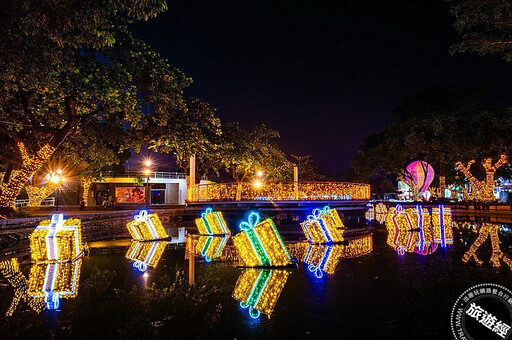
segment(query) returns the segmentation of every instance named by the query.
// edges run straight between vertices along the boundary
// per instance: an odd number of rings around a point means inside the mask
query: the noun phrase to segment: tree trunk
[[[15,172],[9,179],[7,183],[3,184],[0,188],[1,189],[0,198],[0,207],[15,207],[15,200],[22,188],[33,174],[36,171],[49,159],[55,150],[55,147],[51,146],[48,144],[44,145],[36,154],[30,156],[25,146],[20,140],[17,145],[22,157],[22,166],[20,170]]]
[[[487,158],[482,161],[482,166],[484,167],[486,175],[484,181],[480,181],[473,176],[470,170],[471,165],[476,162],[472,159],[465,167],[461,162],[457,162],[456,165],[457,169],[462,172],[470,182],[472,187],[473,192],[473,196],[476,200],[486,202],[491,202],[495,200],[494,193],[493,194],[494,186],[494,175],[498,168],[499,168],[508,162],[508,157],[505,155],[501,155],[500,159],[493,166],[492,162],[492,158]]]

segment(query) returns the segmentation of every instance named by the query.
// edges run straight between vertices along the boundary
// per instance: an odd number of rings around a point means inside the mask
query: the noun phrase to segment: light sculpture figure
[[[141,210],[139,214],[135,215],[133,220],[127,224],[128,231],[133,239],[140,241],[147,241],[170,238],[166,232],[157,214],[156,213],[150,214],[145,210]]]
[[[418,189],[419,193],[425,192],[433,181],[435,173],[431,165],[423,161],[415,161],[406,166],[406,171],[408,174],[405,179],[410,186],[414,185]]]
[[[253,319],[257,319],[263,313],[270,317],[287,280],[289,275],[288,271],[281,269],[262,269],[251,268],[245,269],[237,281],[232,295],[234,299],[240,301],[239,305],[244,309],[248,309],[248,313]]]
[[[29,274],[28,293],[31,297],[38,299],[43,299],[46,305],[46,309],[50,310],[54,310],[59,308],[61,298],[67,299],[76,297],[78,293],[79,281],[82,262],[82,258],[72,262],[56,262],[40,264],[32,266]]]
[[[327,206],[322,209],[314,209],[311,215],[308,216],[306,221],[301,224],[304,234],[309,242],[316,244],[323,243],[334,243],[343,241],[344,225],[336,210],[337,209],[331,209]]]
[[[439,207],[432,208],[432,214],[431,219],[432,225],[433,241],[441,245],[441,247],[446,247],[447,244],[453,244],[452,214],[451,209],[446,207],[442,205],[437,206]]]
[[[512,259],[501,251],[498,230],[499,227],[498,224],[488,223],[482,223],[479,229],[478,236],[469,249],[463,256],[462,261],[466,263],[473,259],[477,265],[482,265],[483,261],[479,259],[476,253],[478,250],[488,238],[490,238],[492,250],[492,255],[490,259],[490,262],[493,267],[498,268],[501,266],[500,260],[509,266],[510,270],[512,270]]]
[[[145,272],[147,270],[148,266],[153,268],[157,266],[167,245],[166,241],[141,242],[132,240],[129,248],[125,256],[129,259],[133,261],[132,266],[136,269],[141,272]]]
[[[272,220],[268,218],[260,222],[260,214],[253,212],[249,215],[248,222],[242,222],[240,225],[241,232],[233,237],[233,243],[244,266],[250,267],[267,266],[286,266],[292,263],[287,250],[277,229]]]
[[[414,208],[410,208],[404,209],[402,205],[396,205],[398,206],[389,208],[388,213],[386,217],[385,223],[388,230],[393,230],[395,229],[404,230],[421,229],[425,227],[430,225],[430,215],[427,209],[418,204]]]
[[[211,208],[207,208],[201,215],[201,217],[196,219],[195,222],[200,234],[203,235],[216,235],[231,234],[231,233],[223,217],[222,213],[217,211],[213,211]]]
[[[53,214],[50,220],[44,220],[35,228],[30,237],[30,241],[31,259],[37,262],[56,261],[67,261],[75,259],[82,253],[83,249],[81,229],[81,221],[78,219],[64,219],[62,214]]]
[[[385,219],[386,216],[388,211],[387,206],[382,203],[379,203],[375,205],[374,205],[370,203],[367,205],[367,209],[365,213],[365,218],[369,221],[374,221],[374,220],[381,224],[384,223]]]

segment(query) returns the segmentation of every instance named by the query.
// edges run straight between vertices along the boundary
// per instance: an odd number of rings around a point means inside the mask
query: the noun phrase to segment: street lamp
[[[56,211],[60,210],[59,209],[59,202],[60,194],[61,184],[65,179],[62,175],[62,170],[58,169],[50,178],[50,180],[54,183],[58,185],[57,191],[56,204]]]
[[[150,193],[149,183],[151,171],[148,167],[144,171],[144,172],[146,176],[146,208],[148,208],[149,207]],[[150,161],[148,161],[144,162],[147,164],[149,162],[150,164]]]

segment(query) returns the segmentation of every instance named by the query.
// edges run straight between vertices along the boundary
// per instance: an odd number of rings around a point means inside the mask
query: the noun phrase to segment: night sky
[[[456,83],[466,86],[489,86],[487,102],[510,106],[512,64],[504,61],[497,55],[483,57],[473,54],[450,55],[449,46],[458,40],[448,2],[440,0],[368,1],[226,1],[168,0],[169,10],[154,19],[131,25],[136,37],[143,40],[194,80],[186,95],[199,97],[215,106],[221,120],[238,120],[245,129],[263,123],[281,133],[280,145],[286,153],[309,154],[325,169],[343,173],[366,135],[380,131],[391,118],[391,111],[407,96],[412,95],[426,87],[446,83]]]

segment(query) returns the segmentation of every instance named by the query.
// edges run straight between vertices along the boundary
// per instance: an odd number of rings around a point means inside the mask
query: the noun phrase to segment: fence
[[[16,200],[15,201],[15,205],[17,209],[21,208],[22,207],[28,206],[29,202],[29,199],[18,199]],[[41,206],[55,206],[55,197],[50,197],[41,201]]]
[[[252,183],[224,183],[202,184],[195,185],[187,191],[188,200],[192,202],[197,201],[238,201],[261,200],[286,201],[287,200],[370,200],[370,187],[368,184],[341,182],[310,182],[288,183],[277,182],[275,183],[266,183],[257,188]]]

